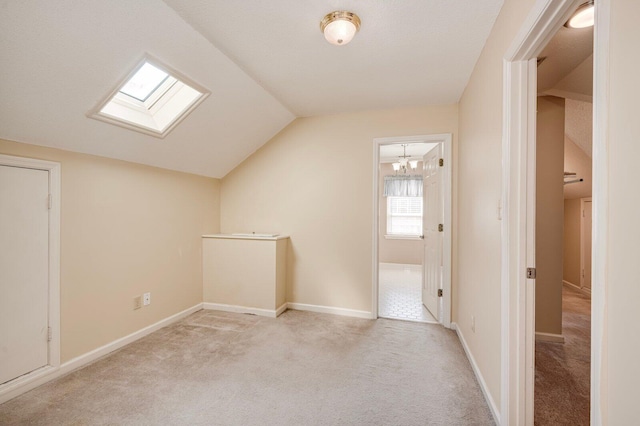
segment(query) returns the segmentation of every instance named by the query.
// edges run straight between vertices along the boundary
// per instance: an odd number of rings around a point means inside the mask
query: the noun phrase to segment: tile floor
[[[422,266],[418,265],[393,264],[389,263],[380,263],[379,268],[379,317],[429,323],[438,323],[435,319],[423,305],[421,298]]]

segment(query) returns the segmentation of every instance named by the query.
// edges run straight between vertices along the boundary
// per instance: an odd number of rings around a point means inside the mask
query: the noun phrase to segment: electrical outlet
[[[471,328],[472,332],[476,333],[475,332],[475,316],[472,315],[471,318]]]
[[[143,303],[145,307],[151,303],[151,294],[149,293],[144,293],[143,298]]]
[[[137,296],[133,298],[133,309],[136,310],[142,308],[142,296]]]

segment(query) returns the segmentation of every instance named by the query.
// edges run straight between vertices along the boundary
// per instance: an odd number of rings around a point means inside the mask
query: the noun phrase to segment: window
[[[422,235],[422,226],[423,204],[422,197],[387,196],[387,235],[400,236],[417,236]]]
[[[187,83],[187,79],[152,58],[146,57],[114,92],[95,109],[90,112],[90,117],[159,137],[163,137],[167,134],[191,111],[208,96],[209,92],[191,81]]]

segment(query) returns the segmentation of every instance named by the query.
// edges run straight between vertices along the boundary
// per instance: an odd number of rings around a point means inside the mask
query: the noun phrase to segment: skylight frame
[[[132,71],[122,78],[108,96],[87,113],[87,117],[163,139],[167,135],[210,95],[210,91],[183,74],[161,62],[149,54],[145,54]],[[146,114],[152,120],[154,115],[177,94],[179,95],[181,89],[188,91],[190,89],[197,92],[201,95],[191,101],[174,117],[170,120],[168,125],[162,130],[128,120],[119,118],[102,111],[112,103],[131,110],[133,114]],[[147,98],[145,102],[119,91],[140,69],[146,62],[165,72],[169,75]]]

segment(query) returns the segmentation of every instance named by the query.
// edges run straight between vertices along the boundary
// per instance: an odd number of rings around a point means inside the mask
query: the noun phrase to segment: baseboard
[[[536,341],[540,341],[558,343],[565,343],[565,337],[561,334],[546,333],[540,332],[536,332],[535,335],[535,339]]]
[[[350,309],[308,304],[296,303],[290,302],[286,304],[288,309],[321,313],[325,313],[343,316],[354,317],[359,318],[372,319],[373,317],[372,313],[367,311],[354,310]]]
[[[462,345],[466,355],[470,363],[483,394],[497,425],[501,424],[498,408],[489,391],[486,383],[471,352],[470,351],[462,333],[456,323],[452,322],[450,327],[455,330]]]
[[[250,314],[267,317],[275,318],[281,314],[287,307],[286,303],[281,306],[276,310],[271,310],[260,308],[255,308],[243,306],[214,303],[206,302],[203,305],[203,309],[210,310],[217,310],[227,312]]]
[[[574,288],[578,290],[586,295],[591,296],[591,292],[589,289],[583,288],[577,285],[565,280],[563,280],[563,284],[565,284]]]
[[[147,335],[202,309],[202,303],[198,304],[164,319],[128,335],[89,352],[72,359],[57,367],[46,366],[30,374],[18,378],[0,386],[0,404],[16,397],[36,387],[80,368],[110,353]]]

